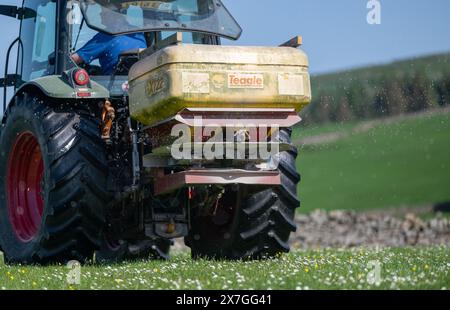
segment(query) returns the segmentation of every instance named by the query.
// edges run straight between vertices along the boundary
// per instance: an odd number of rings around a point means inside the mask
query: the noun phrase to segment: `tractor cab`
[[[147,47],[153,49],[177,31],[185,32],[183,43],[216,45],[220,43],[220,36],[236,39],[240,36],[241,29],[231,16],[222,5],[213,1],[180,1],[141,1],[137,2],[123,1],[84,1],[72,4],[73,15],[75,19],[71,26],[71,52],[74,53],[83,46],[99,32],[111,36],[125,36],[131,34],[142,34],[145,38]],[[113,74],[126,75],[142,50],[127,50],[125,46],[120,56]],[[98,63],[88,65],[88,71],[94,75],[102,75]]]
[[[123,50],[116,63],[113,73],[105,76],[97,58],[77,65],[70,57],[99,33],[109,36],[120,36],[139,33],[144,35],[147,48],[155,48],[176,32],[184,32],[183,43],[219,45],[221,37],[237,39],[243,31],[220,1],[206,0],[128,1],[85,0],[75,1],[35,0],[24,0],[22,7],[0,5],[0,14],[18,18],[21,22],[19,37],[11,44],[7,54],[5,76],[0,82],[0,86],[9,87],[14,87],[16,91],[21,85],[39,78],[52,75],[60,75],[67,71],[76,67],[84,68],[93,79],[113,91],[121,92],[120,87],[128,72],[132,65],[139,59],[138,55],[143,50]],[[12,49],[17,50],[17,60],[13,65],[10,56]],[[118,77],[111,83],[111,75]],[[15,67],[15,71],[8,69]]]

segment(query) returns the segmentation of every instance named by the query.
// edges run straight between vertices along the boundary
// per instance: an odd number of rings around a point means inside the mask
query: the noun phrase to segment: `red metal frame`
[[[189,170],[172,174],[164,174],[163,169],[158,169],[155,175],[154,189],[156,195],[166,194],[185,186],[219,184],[223,185],[232,184],[259,185],[276,186],[281,184],[281,179],[279,171],[252,171],[236,169],[209,169]]]
[[[37,138],[29,131],[19,134],[11,150],[8,161],[7,179],[8,206],[10,223],[18,239],[23,242],[28,242],[33,239],[38,232],[41,224],[44,207],[44,201],[41,195],[41,183],[44,172],[44,164],[41,152]]]
[[[267,128],[273,128],[274,125],[280,128],[289,128],[302,121],[295,109],[274,109],[236,108],[186,108],[180,112],[174,117],[151,126],[146,127],[145,130],[148,134],[152,145],[155,149],[161,146],[166,146],[172,144],[177,138],[171,136],[171,131],[174,126],[181,123],[193,128],[197,125],[195,119],[201,117],[202,127],[204,128],[208,127],[212,128],[223,127],[221,128],[233,127],[254,128],[258,130],[259,126],[264,126]]]
[[[176,115],[174,120],[192,127],[195,127],[195,117],[202,117],[202,127],[223,127],[240,125],[245,126],[264,126],[271,127],[276,125],[280,128],[286,128],[291,127],[300,122],[301,119],[295,109],[272,109],[234,108],[187,108]]]

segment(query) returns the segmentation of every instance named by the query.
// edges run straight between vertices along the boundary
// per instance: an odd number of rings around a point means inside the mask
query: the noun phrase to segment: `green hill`
[[[302,201],[301,212],[307,213],[315,209],[323,209],[327,210],[340,209],[366,210],[370,209],[427,206],[450,201],[450,113],[448,108],[410,117],[392,118],[388,120],[356,123],[349,123],[344,126],[331,125],[303,130],[297,128],[294,132],[294,140],[300,149],[297,166],[302,175],[302,181],[299,186],[299,196]],[[313,136],[319,136],[325,139],[307,140]]]
[[[313,123],[338,122],[374,118],[400,114],[417,111],[437,106],[445,106],[450,104],[450,53],[430,56],[395,62],[390,64],[376,66],[317,76],[313,76],[311,81],[313,90],[313,101],[302,113],[304,121],[303,127]]]

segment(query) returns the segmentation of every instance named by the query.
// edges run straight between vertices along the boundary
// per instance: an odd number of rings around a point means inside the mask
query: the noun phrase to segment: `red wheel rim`
[[[40,227],[44,208],[44,203],[41,191],[41,182],[43,177],[44,165],[41,151],[36,137],[30,132],[24,132],[17,136],[17,137],[9,157],[7,176],[7,182],[8,204],[10,220],[13,229],[17,237],[23,242],[27,242],[33,239],[38,232]]]

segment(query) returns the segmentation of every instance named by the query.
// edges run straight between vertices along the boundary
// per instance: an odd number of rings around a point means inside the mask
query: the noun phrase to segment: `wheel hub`
[[[44,164],[41,152],[37,138],[30,132],[24,132],[18,135],[9,155],[7,174],[7,183],[8,205],[10,221],[12,227],[19,240],[23,242],[28,242],[32,240],[38,232],[41,225],[44,207],[44,201],[42,193],[42,184],[44,169]]]

